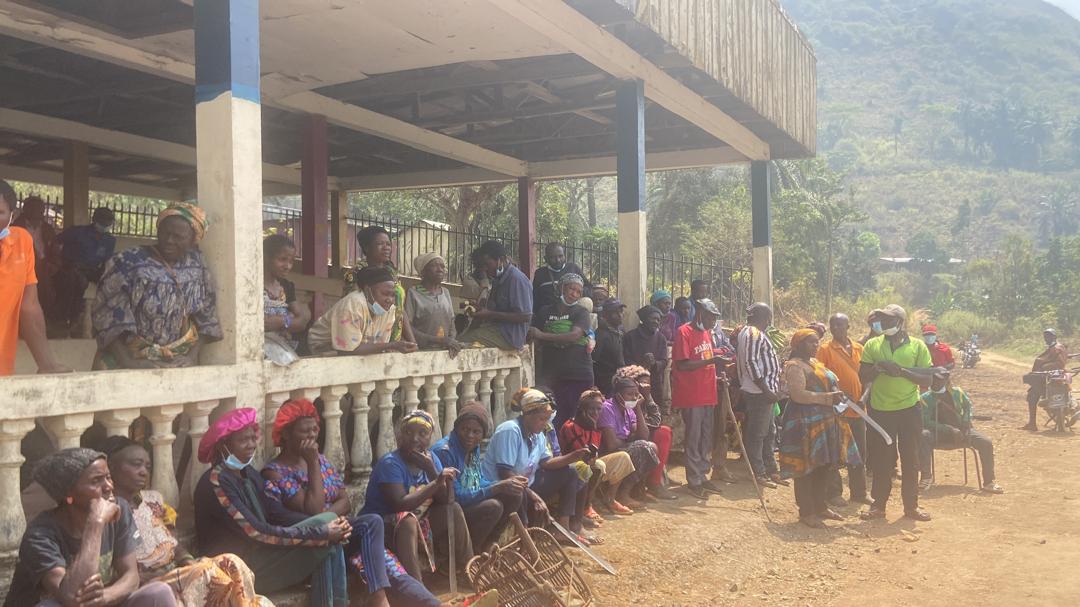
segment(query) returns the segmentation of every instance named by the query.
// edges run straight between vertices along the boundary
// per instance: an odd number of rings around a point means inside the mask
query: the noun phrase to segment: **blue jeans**
[[[744,441],[748,460],[755,475],[759,477],[778,473],[778,467],[774,456],[775,430],[774,400],[761,394],[753,394],[743,391],[742,396],[742,401],[745,405],[746,417],[746,426],[744,430]]]

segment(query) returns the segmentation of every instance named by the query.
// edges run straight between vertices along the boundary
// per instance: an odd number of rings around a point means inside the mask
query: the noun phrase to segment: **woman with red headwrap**
[[[345,489],[344,478],[318,450],[319,416],[314,404],[306,399],[287,400],[277,412],[272,429],[273,442],[281,451],[262,471],[265,493],[292,511],[312,516],[327,512],[348,518],[353,534],[345,549],[346,560],[363,579],[370,594],[386,595],[391,605],[407,605],[411,607],[438,607],[442,604],[417,580],[409,576],[396,557],[384,547],[382,518],[374,514],[351,517],[352,508],[349,496]]]
[[[344,555],[341,545],[349,540],[352,530],[347,520],[333,513],[324,513],[311,517],[291,511],[264,493],[262,476],[251,466],[259,441],[256,409],[242,408],[226,412],[212,424],[199,442],[198,457],[201,462],[213,464],[196,485],[194,496],[197,541],[201,551],[207,554],[233,553],[241,557],[255,574],[255,591],[266,595],[311,578],[311,604],[337,607],[348,603]],[[380,602],[377,598],[372,604],[381,607],[388,606],[384,593]]]

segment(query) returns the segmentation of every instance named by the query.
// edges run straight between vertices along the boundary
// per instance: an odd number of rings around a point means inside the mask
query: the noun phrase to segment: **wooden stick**
[[[512,512],[509,517],[510,522],[521,540],[523,549],[533,564],[540,560],[540,555],[527,529],[522,522],[517,512]]]
[[[773,522],[764,500],[762,491],[758,483],[749,461],[749,457],[742,438],[742,430],[741,426],[735,417],[732,409],[729,391],[726,385],[721,392],[721,401],[726,413],[736,424],[736,434],[739,446],[748,470],[766,517],[769,522]]]

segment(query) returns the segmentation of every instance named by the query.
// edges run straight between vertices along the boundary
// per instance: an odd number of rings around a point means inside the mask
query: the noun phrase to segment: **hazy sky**
[[[1078,19],[1080,19],[1080,0],[1045,0],[1051,4],[1060,7],[1071,14]]]

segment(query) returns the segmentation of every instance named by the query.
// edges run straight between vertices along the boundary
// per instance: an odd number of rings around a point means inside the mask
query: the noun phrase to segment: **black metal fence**
[[[354,265],[360,256],[355,235],[360,228],[372,225],[382,226],[391,234],[394,244],[394,263],[404,275],[415,275],[413,259],[423,253],[438,252],[447,260],[448,282],[461,283],[472,270],[469,254],[487,240],[499,240],[514,257],[518,250],[517,234],[490,232],[463,232],[436,221],[405,222],[398,219],[351,213],[348,219],[346,265]],[[751,271],[730,262],[698,260],[676,256],[649,254],[647,258],[647,286],[651,292],[661,288],[670,291],[674,297],[689,296],[691,281],[704,280],[708,285],[708,293],[720,307],[725,320],[742,320],[744,309],[751,299]],[[607,286],[613,293],[618,286],[618,248],[616,243],[608,241],[562,242],[567,258],[581,266],[591,284]],[[140,205],[112,201],[101,205],[112,209],[116,217],[113,233],[119,236],[155,238],[157,214],[164,205]],[[284,233],[293,240],[298,252],[303,250],[301,209],[271,205],[263,205],[262,229],[264,233]],[[57,227],[62,227],[62,205],[60,201],[45,198],[47,214]],[[542,263],[547,242],[540,238],[534,245],[537,260]]]

